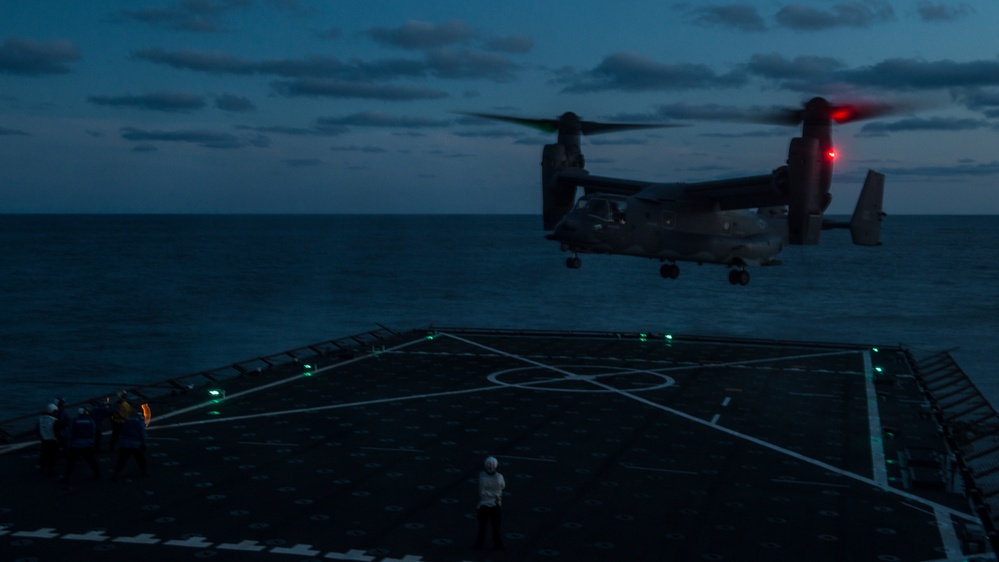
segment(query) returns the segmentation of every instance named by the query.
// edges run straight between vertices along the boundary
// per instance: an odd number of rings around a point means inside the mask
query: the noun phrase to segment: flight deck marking
[[[791,484],[810,485],[826,487],[832,487],[849,488],[849,485],[832,483],[818,482],[805,481],[797,480],[781,479],[777,478],[770,481],[777,483]]]
[[[693,475],[695,476],[701,474],[697,472],[681,470],[657,468],[651,467],[645,467],[624,463],[620,463],[626,468],[630,469],[675,474]]]
[[[529,461],[542,462],[557,462],[557,460],[553,458],[524,457],[520,456],[502,455],[497,455],[495,456],[501,459],[512,459]]]
[[[714,425],[703,419],[650,400],[623,390],[615,389],[597,380],[589,380],[591,384],[601,386],[621,395],[665,412],[670,413],[700,425],[706,426],[824,469],[897,495],[928,506],[940,511],[971,522],[980,522],[979,518],[921,497],[894,488],[862,475],[854,473],[763,440],[719,425]],[[559,372],[557,367],[549,366],[527,358],[492,348],[484,344],[472,341],[456,335],[440,332],[438,336],[445,336],[462,342],[498,353],[510,358],[522,361]],[[855,351],[821,354],[826,356],[859,353],[863,355],[863,351]],[[567,376],[572,377],[573,373],[561,372]],[[791,359],[786,357],[775,360]]]
[[[870,441],[874,479],[880,487],[888,487],[887,467],[882,434],[882,427],[879,414],[877,393],[874,386],[872,358],[869,351],[864,351],[862,355],[864,367],[867,407],[869,422]]]
[[[235,393],[227,396],[226,401],[298,380],[307,376],[304,372],[291,377]],[[379,353],[372,353],[336,363],[310,371],[308,376],[314,376],[320,373],[364,360]],[[217,403],[214,399],[205,402],[157,416],[157,421],[211,406]],[[393,351],[424,342],[424,339],[416,339],[379,352]],[[162,427],[178,427],[175,425]],[[311,411],[306,409],[299,412]],[[226,418],[230,420],[236,418]]]

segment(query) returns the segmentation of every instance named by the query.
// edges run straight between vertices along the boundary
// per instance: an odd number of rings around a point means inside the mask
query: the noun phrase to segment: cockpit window
[[[624,201],[611,200],[600,198],[593,198],[587,200],[581,199],[577,205],[577,209],[584,209],[587,214],[605,221],[612,221],[622,223],[625,221],[625,211],[626,205]]]

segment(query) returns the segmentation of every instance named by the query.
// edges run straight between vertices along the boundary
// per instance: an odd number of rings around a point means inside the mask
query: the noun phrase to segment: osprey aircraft
[[[720,264],[729,268],[728,281],[734,285],[748,285],[750,278],[748,267],[780,264],[776,257],[786,245],[818,245],[822,229],[849,228],[855,245],[880,246],[884,176],[870,169],[849,222],[832,221],[823,216],[831,201],[830,186],[835,153],[831,136],[832,122],[841,123],[870,118],[895,111],[891,106],[865,103],[835,105],[817,96],[798,109],[779,111],[753,121],[802,126],[802,135],[791,140],[786,163],[767,174],[695,183],[662,183],[592,175],[587,171],[580,147],[580,136],[674,125],[615,124],[585,121],[570,111],[555,119],[529,119],[482,113],[465,114],[519,124],[558,133],[557,142],[543,146],[541,169],[544,229],[552,232],[545,237],[561,244],[561,250],[570,253],[565,265],[575,270],[581,266],[580,254],[618,254],[648,258],[661,261],[660,275],[675,280],[681,271],[677,262]],[[577,187],[583,187],[584,195],[577,200]]]

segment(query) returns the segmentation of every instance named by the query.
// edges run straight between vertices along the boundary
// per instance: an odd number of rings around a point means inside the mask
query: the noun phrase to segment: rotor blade
[[[774,110],[747,116],[746,120],[752,122],[766,124],[786,126],[794,126],[800,124],[804,117],[804,110],[800,109],[776,109]]]
[[[890,115],[905,112],[911,109],[907,106],[896,104],[873,102],[862,102],[849,103],[830,106],[830,118],[834,121],[841,124],[856,121],[875,118],[886,115]]]
[[[657,128],[663,128],[688,126],[684,124],[648,124],[626,123],[603,123],[591,121],[580,121],[576,115],[571,113],[563,114],[559,119],[535,119],[514,117],[503,115],[472,112],[458,112],[459,114],[507,122],[530,127],[546,132],[558,132],[563,125],[570,129],[577,126],[579,127],[578,131],[584,135],[591,135],[622,131]]]
[[[520,118],[501,115],[471,112],[457,112],[464,115],[508,122],[533,128],[549,133],[558,131],[558,120],[548,119],[534,119]]]

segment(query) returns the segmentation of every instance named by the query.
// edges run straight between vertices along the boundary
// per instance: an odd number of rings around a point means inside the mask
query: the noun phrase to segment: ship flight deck
[[[994,560],[993,488],[999,493],[997,414],[945,352],[917,359],[904,346],[777,341],[656,334],[436,328],[398,331],[386,328],[130,390],[150,407],[147,479],[130,463],[118,483],[109,481],[114,456],[100,454],[101,480],[80,462],[68,486],[38,473],[35,437],[15,432],[0,456],[0,559],[22,561],[134,559],[146,560],[435,562],[489,560],[698,560]],[[504,551],[475,551],[477,479],[484,458],[495,455],[506,481],[503,512]]]

